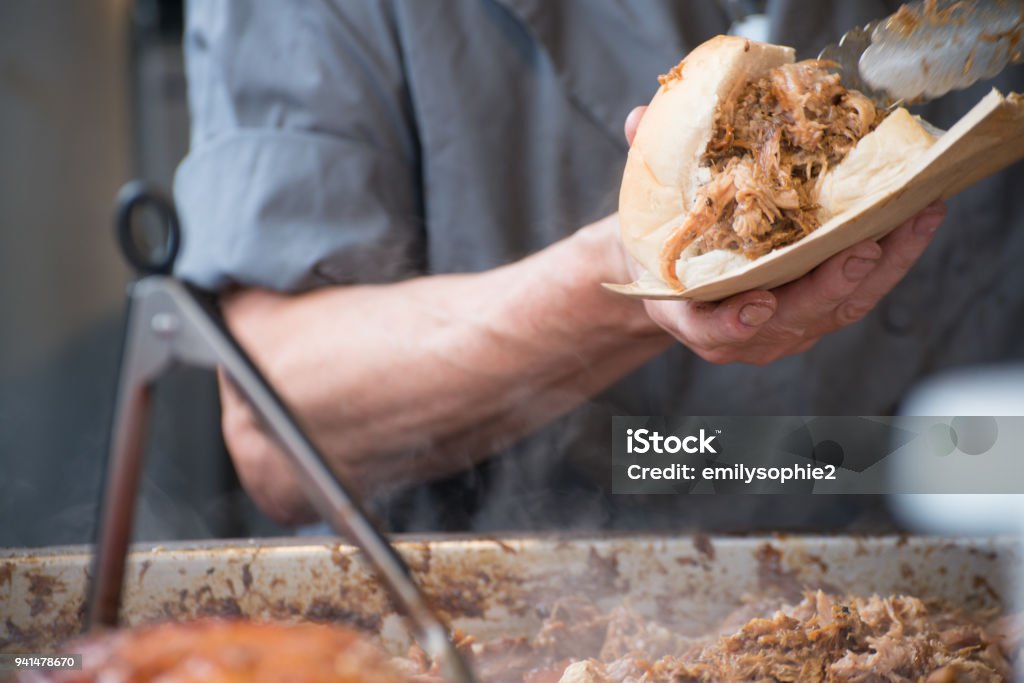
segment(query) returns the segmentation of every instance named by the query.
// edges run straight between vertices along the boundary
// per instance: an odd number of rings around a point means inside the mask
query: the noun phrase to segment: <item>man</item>
[[[1009,320],[991,322],[999,350],[947,344],[965,308],[924,312],[952,301],[945,259],[958,254],[965,227],[888,299],[892,305],[874,307],[904,277],[931,241],[944,210],[935,206],[878,243],[862,243],[835,257],[801,280],[771,292],[751,291],[715,305],[629,301],[604,292],[598,284],[632,279],[612,215],[627,144],[620,130],[630,108],[649,99],[661,74],[704,39],[730,29],[726,6],[715,2],[618,2],[519,0],[324,2],[300,3],[194,2],[189,9],[186,45],[193,119],[192,151],[179,170],[175,191],[187,233],[180,274],[222,292],[227,322],[302,418],[335,467],[382,507],[395,528],[534,528],[555,526],[804,525],[816,522],[813,505],[779,506],[776,501],[686,501],[609,495],[610,417],[616,414],[886,414],[921,374],[940,365],[1018,353]],[[224,434],[243,482],[267,513],[290,524],[308,520],[313,514],[281,456],[241,401],[223,388]],[[848,27],[895,11],[894,2],[829,3],[784,1],[771,3],[771,41],[797,45],[807,57]],[[996,241],[1022,214],[1004,176],[988,182],[1000,202],[978,243]],[[1003,286],[996,268],[961,260],[972,293]],[[951,98],[937,113],[943,126],[979,97],[977,90]],[[961,222],[984,197],[968,193],[953,210]],[[1004,244],[1012,253],[1024,253],[1020,236]],[[413,485],[448,479],[400,496]],[[642,111],[625,123],[629,137]]]

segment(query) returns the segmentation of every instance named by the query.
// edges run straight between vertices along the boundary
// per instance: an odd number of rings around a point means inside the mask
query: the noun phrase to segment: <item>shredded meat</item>
[[[1017,654],[1019,626],[991,610],[968,614],[938,602],[926,602],[912,596],[867,597],[837,596],[818,591],[805,593],[801,601],[788,604],[773,596],[749,601],[698,638],[683,633],[694,624],[670,624],[648,619],[626,604],[606,614],[577,597],[555,604],[535,637],[478,644],[472,648],[473,664],[485,683],[698,683],[754,681],[761,683],[995,683],[1013,680],[1009,661]],[[436,680],[412,677],[414,681]]]
[[[698,254],[717,249],[737,251],[752,259],[796,241],[819,227],[815,202],[817,181],[827,169],[839,163],[865,134],[874,129],[884,116],[864,94],[844,88],[838,75],[828,71],[829,64],[813,59],[776,67],[761,78],[751,81],[734,100],[727,101],[717,113],[713,134],[702,161],[710,171],[711,180],[697,190],[693,207],[685,220],[672,231],[661,251],[661,278],[671,286],[682,289],[675,267],[680,255],[696,241]]]
[[[581,597],[564,598],[542,612],[544,620],[532,636],[479,641],[456,631],[454,644],[469,660],[483,683],[701,683],[738,681],[824,683],[992,683],[1012,680],[1010,662],[1019,649],[1021,624],[988,611],[970,614],[908,596],[839,597],[819,591],[805,593],[801,602],[786,604],[778,597],[762,596],[743,605],[716,626],[685,621],[668,623],[648,618],[627,603],[608,611]],[[23,672],[16,681],[79,683],[117,681],[125,683],[215,681],[313,681],[327,683],[444,683],[439,666],[416,644],[405,657],[386,658],[376,647],[345,627],[305,624],[284,624],[208,619],[191,622],[158,624],[87,637],[67,645],[67,651],[83,653],[85,665],[81,671]]]
[[[932,609],[916,598],[903,596],[837,599],[820,592],[807,594],[800,604],[777,612],[771,618],[753,619],[737,632],[680,659],[674,673],[680,681],[730,681],[751,680],[864,683],[879,681],[1002,681],[1010,679],[1009,663],[981,626],[956,613]],[[960,619],[957,625],[943,631],[943,624]]]

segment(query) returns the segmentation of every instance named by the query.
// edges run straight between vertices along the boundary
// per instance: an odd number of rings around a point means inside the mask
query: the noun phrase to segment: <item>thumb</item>
[[[632,145],[639,124],[648,106],[640,106],[634,108],[629,114],[625,120],[624,129],[626,139],[629,144]]]

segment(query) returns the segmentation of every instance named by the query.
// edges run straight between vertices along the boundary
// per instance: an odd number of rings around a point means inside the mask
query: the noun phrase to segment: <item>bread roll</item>
[[[684,293],[730,273],[741,271],[757,261],[772,258],[773,252],[752,257],[739,248],[707,248],[699,237],[687,246],[675,262],[674,272],[666,269],[666,247],[695,211],[712,202],[700,193],[707,190],[713,175],[706,156],[715,131],[716,118],[723,106],[737,107],[736,100],[750,81],[768,76],[773,69],[794,63],[794,51],[787,47],[760,43],[737,37],[719,36],[699,46],[665,77],[645,113],[629,151],[620,192],[619,215],[624,246],[647,272],[635,286],[661,296]],[[902,179],[936,139],[902,107],[886,115],[872,110],[872,114],[883,121],[864,135],[839,163],[813,179],[814,196],[805,197],[804,205],[813,206],[818,231],[833,228],[831,221],[868,197],[879,197]],[[849,96],[863,103],[867,99],[852,90]],[[774,231],[781,223],[768,221]],[[719,220],[731,220],[727,214]]]

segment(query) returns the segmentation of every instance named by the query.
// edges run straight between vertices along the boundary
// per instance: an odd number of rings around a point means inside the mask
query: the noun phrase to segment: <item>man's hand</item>
[[[717,304],[635,301],[606,292],[599,283],[626,281],[631,261],[623,248],[615,215],[590,225],[522,260],[479,273],[425,276],[382,286],[336,286],[291,296],[245,288],[221,299],[228,326],[276,386],[336,469],[363,495],[447,476],[467,468],[580,404],[668,348],[676,338],[709,361],[763,363],[807,349],[822,335],[861,317],[903,277],[926,246],[943,213],[939,206],[897,230],[879,244],[867,242],[838,255],[798,281],[772,291],[747,292]],[[224,435],[243,482],[264,510],[284,523],[296,523],[314,516],[278,445],[224,382]],[[626,134],[630,140],[642,111],[631,116]]]
[[[878,242],[864,241],[827,260],[806,276],[772,291],[753,290],[716,303],[648,301],[644,304],[651,319],[705,360],[715,363],[739,362],[763,365],[783,357],[807,351],[824,335],[861,319],[903,278],[925,250],[945,216],[945,206],[936,202]],[[625,126],[627,140],[631,143],[645,108],[637,107],[627,118]]]

